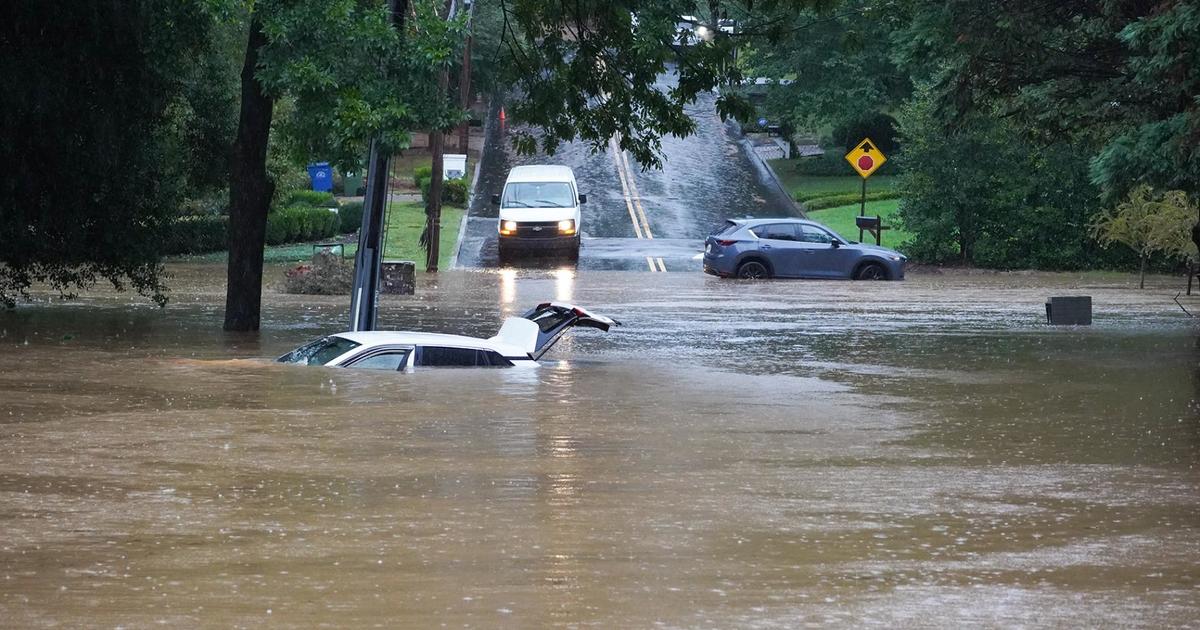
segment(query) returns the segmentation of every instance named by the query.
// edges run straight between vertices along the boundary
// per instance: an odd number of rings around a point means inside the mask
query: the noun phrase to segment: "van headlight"
[[[558,222],[558,231],[562,234],[569,235],[575,233],[576,229],[574,220],[567,219],[569,220],[562,220]]]
[[[506,220],[501,223],[501,227],[500,232],[501,235],[510,235],[515,234],[518,228],[518,225],[516,221]]]

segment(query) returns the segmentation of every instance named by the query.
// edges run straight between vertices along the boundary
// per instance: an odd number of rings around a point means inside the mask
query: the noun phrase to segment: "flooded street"
[[[0,315],[0,627],[138,627],[663,627],[1062,626],[1185,627],[1200,619],[1200,332],[1169,299],[1174,289],[1129,290],[1130,278],[1038,274],[912,275],[906,283],[730,282],[693,274],[558,270],[455,271],[420,280],[417,297],[386,297],[380,308],[381,327],[491,336],[502,319],[547,299],[577,303],[625,323],[608,334],[582,329],[569,334],[537,369],[451,369],[385,373],[277,365],[270,360],[305,341],[347,327],[347,298],[266,294],[261,337],[221,333],[223,266],[177,268],[172,304],[164,311],[128,295],[95,294],[70,304],[38,302]],[[1079,329],[1047,327],[1041,304],[1048,295],[1093,295],[1096,325]]]
[[[715,94],[702,93],[687,111],[696,125],[696,134],[682,138],[671,136],[662,137],[662,167],[644,170],[613,141],[597,154],[583,141],[564,142],[553,155],[518,155],[512,146],[513,127],[501,117],[499,105],[490,113],[487,147],[484,152],[457,262],[460,267],[499,267],[497,244],[498,207],[491,204],[492,195],[501,193],[511,167],[535,164],[567,165],[573,169],[580,189],[590,200],[581,208],[583,237],[578,267],[587,270],[698,271],[704,236],[727,218],[754,216],[795,216],[794,206],[749,147],[735,123],[722,121],[717,113]],[[674,86],[674,75],[662,75],[658,87],[665,91]],[[663,261],[659,267],[647,266],[647,259]]]

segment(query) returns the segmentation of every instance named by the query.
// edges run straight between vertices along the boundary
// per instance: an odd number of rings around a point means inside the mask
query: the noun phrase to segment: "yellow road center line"
[[[644,239],[631,199],[629,186],[626,180],[625,175],[618,157],[619,149],[615,137],[610,139],[610,146],[612,149],[612,156],[621,184],[624,198],[635,232],[637,239]]]
[[[621,156],[626,172],[626,176],[629,180],[629,186],[632,191],[634,204],[636,205],[643,225],[643,229],[648,239],[653,239],[654,237],[651,231],[645,211],[640,198],[640,193],[637,188],[634,179],[633,172],[629,164],[627,153],[621,150]]]
[[[647,256],[646,259],[649,266],[649,270],[652,272],[655,272],[659,270],[655,266],[654,260],[649,256]]]
[[[656,259],[659,267],[662,272],[666,272],[665,264],[663,260],[664,259],[660,257]]]

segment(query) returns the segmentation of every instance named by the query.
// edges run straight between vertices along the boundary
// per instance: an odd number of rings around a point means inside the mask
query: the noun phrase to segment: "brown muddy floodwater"
[[[389,374],[281,366],[270,359],[315,336],[345,328],[347,300],[269,295],[262,336],[221,334],[220,267],[180,267],[172,306],[160,311],[135,297],[98,293],[69,304],[44,301],[0,314],[0,625],[7,627],[607,627],[1184,627],[1200,621],[1200,352],[1197,327],[1171,302],[1172,288],[1130,291],[1125,278],[1027,275],[915,276],[905,283],[727,282],[692,274],[449,271],[415,297],[388,299],[380,323],[394,328],[491,334],[502,318],[546,298],[573,301],[626,322],[614,332],[578,331],[537,370],[450,370]],[[1092,294],[1097,323],[1085,329],[1051,329],[1042,323],[1042,300],[1053,294]]]

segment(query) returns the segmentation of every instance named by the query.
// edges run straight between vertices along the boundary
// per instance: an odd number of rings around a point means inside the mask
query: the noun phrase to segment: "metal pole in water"
[[[383,246],[382,239],[386,199],[389,158],[381,152],[378,139],[371,141],[367,185],[358,248],[355,258],[354,284],[352,292],[350,331],[367,331],[375,329],[377,318],[378,290],[380,282],[381,258]]]

